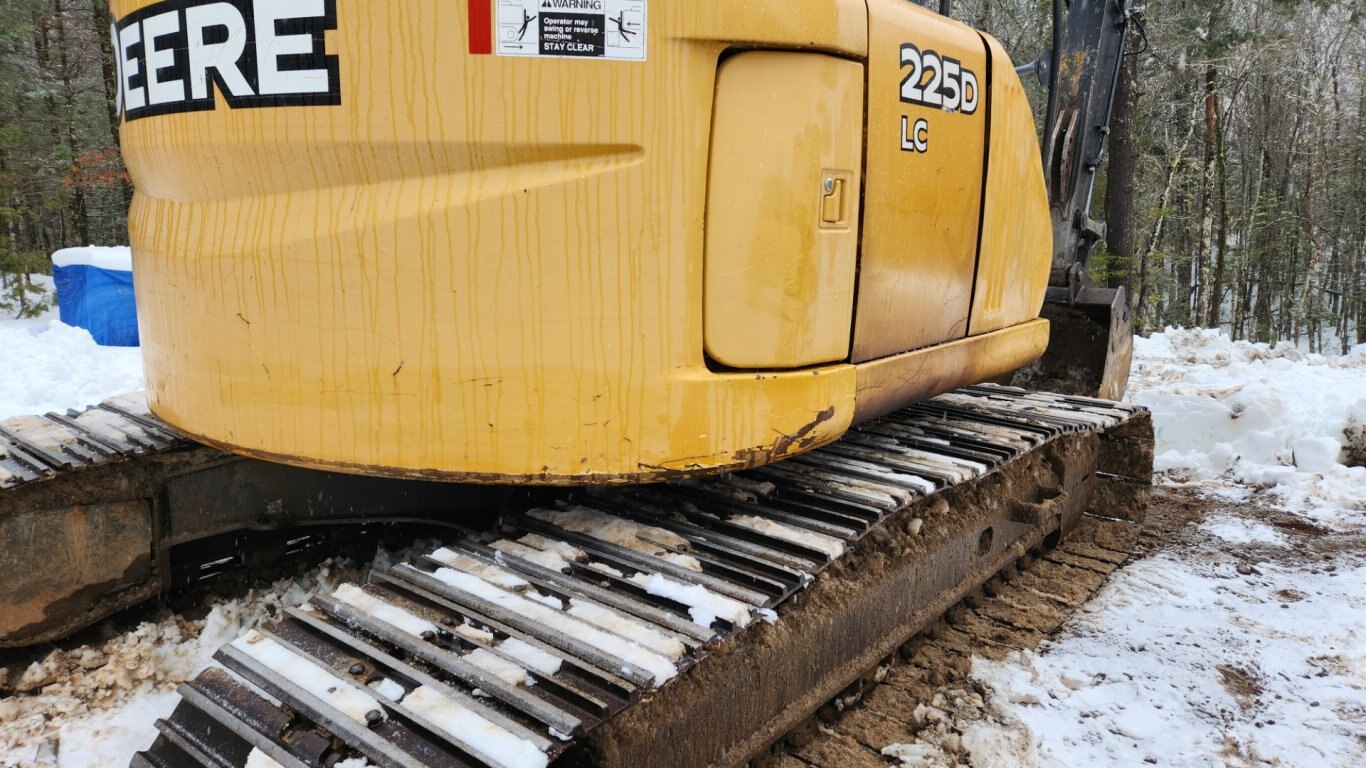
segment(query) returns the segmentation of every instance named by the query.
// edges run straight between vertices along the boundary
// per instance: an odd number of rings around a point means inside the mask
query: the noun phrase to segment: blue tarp
[[[60,318],[63,323],[88,330],[98,344],[108,346],[139,346],[139,336],[131,271],[111,270],[85,264],[75,264],[68,266],[54,266],[53,274],[58,296]]]

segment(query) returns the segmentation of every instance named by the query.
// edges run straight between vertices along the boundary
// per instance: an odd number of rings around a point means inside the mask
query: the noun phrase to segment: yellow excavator
[[[111,0],[122,149],[137,192],[129,217],[147,393],[79,412],[12,419],[0,426],[0,648],[48,642],[151,597],[407,522],[441,526],[449,545],[324,596],[222,650],[223,665],[181,688],[185,700],[137,765],[329,765],[355,755],[379,765],[742,764],[966,592],[1034,546],[1055,545],[1081,519],[1097,487],[1143,484],[1152,444],[1145,412],[1121,404],[1132,343],[1126,296],[1091,284],[1085,262],[1104,229],[1088,215],[1127,29],[1139,11],[1126,0],[1055,0],[1053,49],[1028,67],[1049,88],[1041,150],[1027,91],[1004,49],[990,36],[906,0],[348,0]]]

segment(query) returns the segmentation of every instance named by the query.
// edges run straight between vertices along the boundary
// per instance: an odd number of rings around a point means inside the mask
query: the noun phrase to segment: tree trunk
[[[1221,327],[1224,296],[1224,288],[1229,231],[1226,148],[1225,143],[1223,114],[1216,99],[1214,120],[1215,138],[1215,170],[1218,199],[1218,207],[1215,231],[1215,261],[1213,274],[1208,293],[1209,304],[1206,313],[1207,322],[1212,327]]]
[[[1192,298],[1195,325],[1202,327],[1210,324],[1209,306],[1204,299],[1209,290],[1211,279],[1211,260],[1213,232],[1213,208],[1217,127],[1217,80],[1216,71],[1212,65],[1207,65],[1205,76],[1204,107],[1204,124],[1205,130],[1201,180],[1199,238],[1193,278],[1194,285]],[[1217,314],[1213,323],[1217,324]]]
[[[113,147],[120,147],[121,124],[117,106],[117,90],[119,85],[116,81],[117,75],[114,60],[112,37],[108,30],[112,29],[113,21],[108,0],[92,0],[92,14],[97,38],[100,43],[101,59],[101,70],[105,94],[105,105]],[[126,178],[120,180],[118,185],[123,198],[123,204],[125,212],[131,204],[133,189],[131,184]]]

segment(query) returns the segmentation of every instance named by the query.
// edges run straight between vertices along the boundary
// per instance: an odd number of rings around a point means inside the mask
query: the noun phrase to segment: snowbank
[[[1366,345],[1359,345],[1347,356],[1331,357],[1302,353],[1287,341],[1275,346],[1232,341],[1219,331],[1170,329],[1146,339],[1137,338],[1130,399],[1153,411],[1157,442],[1156,470],[1172,481],[1234,486],[1222,489],[1227,497],[1243,499],[1259,491],[1331,524],[1342,508],[1358,510],[1366,506],[1366,468],[1345,466],[1352,452],[1346,449],[1366,423]]]
[[[58,412],[98,403],[112,396],[142,389],[144,385],[140,349],[134,348],[102,347],[96,344],[88,331],[63,324],[57,318],[57,310],[53,309],[39,318],[30,320],[0,319],[0,410],[0,420],[14,416]],[[51,289],[51,277],[33,276]]]

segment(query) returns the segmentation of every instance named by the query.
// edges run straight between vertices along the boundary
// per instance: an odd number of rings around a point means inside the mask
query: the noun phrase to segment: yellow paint
[[[978,223],[981,206],[984,135],[988,112],[984,103],[972,114],[901,102],[902,80],[912,71],[902,66],[901,51],[904,44],[958,59],[985,88],[987,71],[984,45],[977,32],[904,0],[867,0],[876,23],[870,25],[868,129],[865,209],[853,362],[862,362],[961,337],[966,333],[976,256]],[[924,152],[903,149],[902,138],[916,139],[914,125],[924,119],[927,129]],[[931,76],[922,70],[922,82]]]
[[[857,399],[855,423],[892,412],[908,403],[927,399],[972,382],[987,381],[1028,364],[1039,357],[1047,347],[1049,336],[1047,320],[1034,320],[979,336],[974,336],[877,360],[857,367]]]
[[[990,89],[992,128],[989,143],[990,161],[987,177],[982,226],[980,263],[969,333],[976,335],[1004,328],[1038,316],[1046,291],[1052,251],[1052,231],[1038,143],[1027,97],[1007,54],[996,40],[984,35],[991,53],[993,77]]]
[[[897,44],[959,46],[985,85],[984,48],[967,51],[966,30],[897,0],[650,1],[648,61],[642,63],[469,56],[466,2],[338,2],[339,28],[326,34],[326,49],[339,59],[341,105],[209,110],[125,121],[122,148],[138,192],[129,218],[150,402],[157,415],[200,439],[247,455],[366,473],[504,482],[627,482],[760,464],[834,440],[850,426],[873,370],[843,362],[785,372],[719,372],[708,369],[704,349],[708,183],[718,65],[727,49],[769,48],[837,58],[869,68],[868,180],[860,186],[856,162],[844,179],[850,207],[865,193],[861,288],[883,297],[867,317],[861,299],[854,337],[868,321],[891,353],[962,335],[968,315],[960,244],[976,241],[976,202],[969,216],[937,200],[980,195],[983,110],[974,117],[942,113],[932,140],[955,162],[925,176],[888,145],[899,130]],[[937,364],[938,347],[920,357],[943,370],[936,387],[997,374],[1034,349],[1014,332],[975,340],[973,365]],[[837,310],[846,280],[832,262],[817,286],[795,285],[796,291]],[[825,208],[812,189],[773,205]],[[116,19],[151,2],[113,0]],[[789,359],[841,359],[791,347]],[[873,48],[869,47],[868,7],[875,12]],[[944,360],[963,359],[951,344]]]
[[[843,360],[848,357],[858,241],[858,190],[862,160],[864,67],[849,61],[811,53],[745,52],[725,60],[718,75],[712,133],[706,235],[704,314],[706,350],[715,361],[735,369],[796,368]]]

